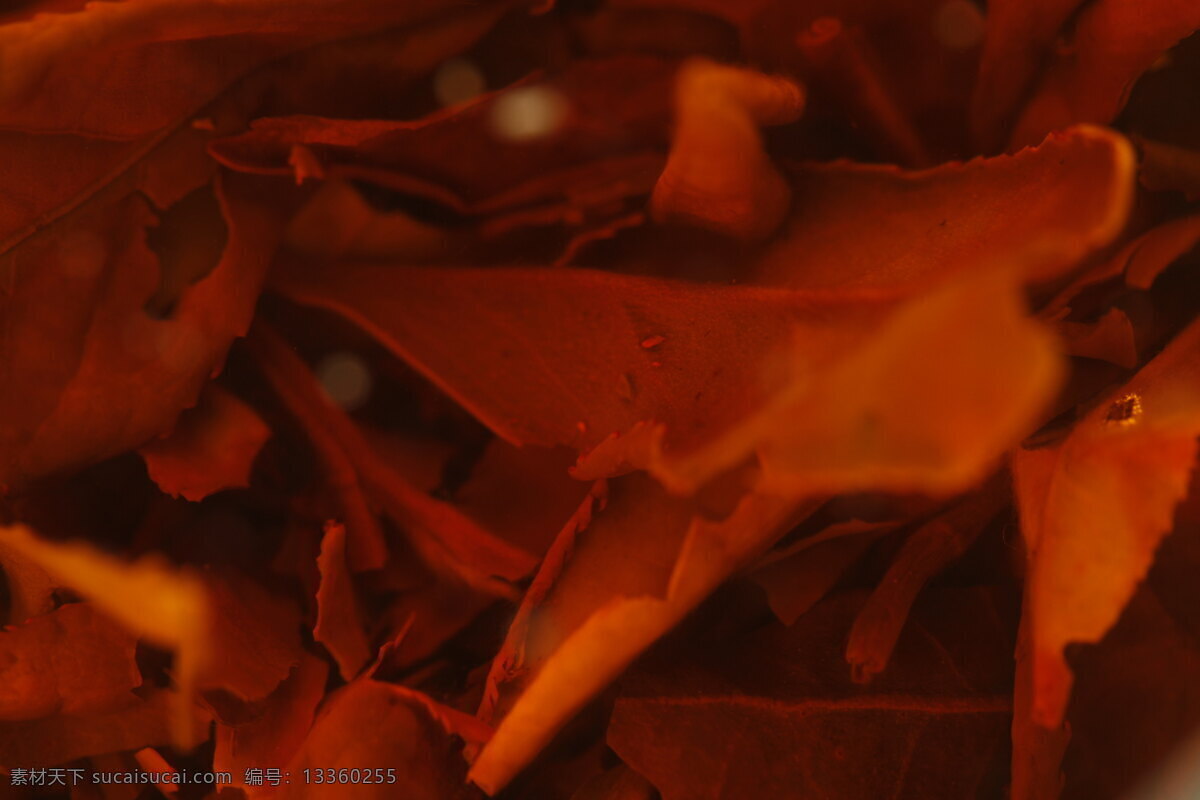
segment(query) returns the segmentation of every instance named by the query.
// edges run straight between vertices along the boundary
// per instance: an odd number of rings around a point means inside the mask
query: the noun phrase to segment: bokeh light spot
[[[471,62],[465,59],[455,58],[443,62],[436,71],[433,77],[433,88],[437,101],[443,106],[453,106],[471,99],[483,93],[486,88],[486,80],[478,68]]]
[[[316,375],[327,396],[338,406],[348,411],[356,410],[365,404],[371,393],[373,381],[371,373],[363,359],[353,353],[339,352],[326,357],[316,366]]]
[[[567,100],[558,91],[546,86],[531,86],[513,89],[501,95],[493,106],[491,120],[493,130],[498,137],[512,141],[531,141],[551,135],[561,127],[565,120],[568,108]]]

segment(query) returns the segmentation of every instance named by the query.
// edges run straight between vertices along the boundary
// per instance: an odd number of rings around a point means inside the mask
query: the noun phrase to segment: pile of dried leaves
[[[1196,0],[882,0],[475,0],[11,0],[0,7],[0,559],[6,581],[0,642],[0,759],[15,797],[156,797],[155,786],[52,785],[54,776],[147,770],[176,797],[526,798],[544,800],[1172,797],[1160,770],[1200,725],[1200,483],[1192,479],[1200,430],[1200,35]],[[230,785],[169,785],[204,770],[229,773]]]

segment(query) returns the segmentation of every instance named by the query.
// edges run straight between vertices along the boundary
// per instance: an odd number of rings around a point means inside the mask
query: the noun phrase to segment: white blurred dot
[[[369,397],[372,387],[372,377],[368,368],[361,358],[354,354],[342,352],[329,355],[317,365],[316,375],[325,392],[334,403],[348,411],[352,411],[362,406]]]
[[[433,77],[433,87],[436,99],[442,106],[453,106],[477,96],[486,89],[486,82],[483,75],[473,63],[464,59],[455,58],[443,62],[436,71]]]
[[[567,101],[559,92],[547,86],[532,86],[513,89],[499,96],[493,106],[491,120],[493,129],[499,137],[513,141],[529,141],[547,136],[555,132],[564,123],[567,112]]]
[[[968,0],[951,0],[941,6],[935,18],[935,34],[944,47],[956,50],[964,50],[979,44],[984,34],[984,17],[978,6]]]

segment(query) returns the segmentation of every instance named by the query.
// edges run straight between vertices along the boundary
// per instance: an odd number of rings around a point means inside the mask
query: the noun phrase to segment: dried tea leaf
[[[1189,0],[1102,0],[1084,6],[1075,20],[1073,30],[1065,46],[1059,48],[1021,114],[1010,139],[1015,146],[1037,143],[1050,131],[1081,122],[1106,124],[1114,119],[1126,103],[1135,81],[1174,45],[1200,27],[1200,7]]]
[[[22,526],[0,528],[0,542],[38,563],[58,581],[91,601],[96,607],[148,641],[175,651],[174,676],[180,691],[174,695],[175,709],[171,732],[174,743],[183,747],[192,745],[196,711],[193,704],[193,693],[211,655],[210,629],[211,611],[209,597],[200,579],[194,573],[174,569],[151,557],[129,565],[81,543],[60,544],[41,539]]]
[[[770,553],[748,577],[763,587],[769,604],[778,619],[786,625],[792,625],[821,599],[878,538],[896,527],[895,522],[867,522],[852,520],[835,524],[781,552]]]
[[[1200,323],[1193,323],[1129,381],[1082,418],[1065,440],[1051,447],[1018,451],[1013,462],[1024,537],[1029,555],[1028,616],[1031,627],[1034,674],[1033,720],[1046,727],[1057,727],[1063,717],[1073,681],[1062,650],[1071,642],[1097,642],[1115,621],[1148,569],[1160,540],[1171,529],[1173,509],[1186,493],[1200,435],[1200,368]]]
[[[846,659],[851,667],[853,680],[867,683],[885,669],[909,616],[909,612],[926,583],[966,551],[982,533],[984,529],[1010,501],[1010,484],[1007,471],[1002,471],[966,497],[952,503],[948,509],[922,525],[907,539],[893,560],[885,575],[856,616],[846,644]]]
[[[110,709],[127,703],[132,699],[131,690],[141,685],[142,679],[135,660],[136,637],[86,603],[72,603],[0,633],[0,718],[6,722],[32,720],[55,715],[72,715]]]
[[[1090,322],[1075,322],[1064,320],[1056,323],[1055,328],[1063,343],[1065,352],[1072,356],[1099,359],[1129,369],[1135,368],[1139,361],[1133,324],[1125,312],[1117,308],[1112,308],[1097,320]]]
[[[306,653],[292,670],[290,676],[270,695],[262,700],[259,715],[247,721],[227,724],[218,722],[216,727],[213,771],[230,771],[236,780],[242,779],[247,768],[261,768],[265,765],[283,765],[289,762],[311,728],[318,704],[324,696],[328,667],[324,660]],[[271,793],[272,786],[242,786],[241,790],[251,797]]]
[[[1168,221],[1156,226],[1126,243],[1111,256],[1090,267],[1077,276],[1040,310],[1040,316],[1049,321],[1066,315],[1072,303],[1085,289],[1124,275],[1126,286],[1148,290],[1158,276],[1173,263],[1193,249],[1200,240],[1200,215],[1191,215]]]
[[[1140,184],[1151,191],[1181,191],[1190,202],[1200,198],[1200,154],[1194,149],[1153,141],[1140,137],[1134,137],[1143,161],[1139,173]]]
[[[751,70],[720,65],[703,58],[684,62],[675,78],[675,123],[670,154],[651,198],[650,207],[654,220],[690,223],[749,240],[766,239],[782,222],[790,206],[791,189],[769,161],[758,126],[792,123],[804,108],[804,89],[786,78],[767,76]]]
[[[217,9],[206,3],[168,0],[126,0],[115,3],[90,3],[74,13],[41,15],[0,28],[0,49],[4,55],[0,95],[6,110],[0,122],[23,129],[83,131],[111,138],[129,139],[176,124],[181,115],[191,113],[252,67],[280,54],[317,42],[426,19],[449,8],[445,0],[423,0],[398,6],[377,0],[300,0],[285,16],[265,0],[234,0]],[[102,95],[89,94],[96,82],[79,79],[97,71],[110,70]]]
[[[576,61],[565,72],[539,80],[538,75],[516,85],[416,120],[343,120],[301,116],[259,119],[246,133],[213,142],[213,157],[231,168],[259,174],[292,175],[294,167],[288,162],[295,144],[309,149],[328,177],[367,180],[468,214],[584,195],[587,189],[571,171],[595,162],[639,155],[666,144],[670,86],[676,63],[637,55],[608,59]]]
[[[750,276],[754,282],[803,288],[843,287],[912,293],[954,274],[975,269],[980,262],[1016,269],[1025,281],[1041,281],[1060,276],[1112,240],[1123,230],[1132,200],[1137,157],[1127,140],[1111,131],[1086,125],[1053,133],[1039,145],[1016,153],[911,171],[885,166],[840,162],[794,166],[795,210],[781,235],[754,264]]]
[[[971,101],[971,127],[974,143],[985,151],[997,150],[1002,144],[1015,115],[1030,86],[1034,83],[1063,26],[1077,9],[1083,4],[1083,0],[992,0],[987,7],[985,40],[976,83]]]
[[[143,229],[153,218],[144,198],[129,187],[114,184],[103,198],[87,206],[58,237],[33,236],[0,257],[0,264],[14,289],[4,296],[6,323],[0,343],[0,374],[7,385],[22,385],[22,391],[4,394],[3,459],[0,463],[0,483],[12,484],[54,471],[112,456],[169,431],[181,410],[194,404],[201,386],[220,369],[231,341],[246,330],[275,239],[276,212],[263,207],[245,179],[235,176],[217,189],[230,229],[229,243],[220,265],[183,295],[170,319],[152,319],[143,308],[158,282],[158,262],[144,242]]]
[[[266,697],[287,677],[303,655],[301,636],[301,612],[298,604],[292,597],[271,592],[249,577],[235,573],[209,573],[204,580],[210,611],[211,628],[208,634],[211,651],[199,676],[199,688],[204,689],[221,689],[243,700],[252,701]]]
[[[913,628],[901,639],[892,668],[868,689],[850,681],[838,650],[841,636],[862,602],[859,595],[838,595],[823,602],[790,628],[776,624],[718,643],[700,642],[669,658],[650,658],[622,680],[607,740],[622,759],[656,786],[665,800],[698,800],[732,797],[997,797],[1004,784],[1004,742],[1011,710],[1011,632],[987,591],[940,590],[918,605]]]
[[[418,554],[432,570],[489,595],[512,596],[511,583],[532,572],[535,557],[480,526],[454,506],[422,491],[377,453],[347,413],[335,405],[306,366],[280,336],[260,322],[249,342],[268,378],[301,425],[326,466],[327,478],[337,491],[348,528],[350,566],[357,571],[382,568],[386,559],[386,546],[371,504],[379,508],[404,530]]]
[[[265,697],[283,680],[300,657],[299,610],[291,600],[272,595],[246,578],[234,575],[201,576],[189,569],[172,567],[150,556],[133,563],[124,562],[82,543],[56,543],[38,538],[21,526],[0,529],[2,542],[44,568],[57,583],[87,598],[96,609],[110,616],[141,639],[174,652],[172,674],[178,687],[174,735],[187,736],[196,711],[193,694],[198,689],[223,689],[246,701]],[[176,743],[187,747],[188,741],[179,738]]]
[[[352,577],[346,562],[346,532],[344,524],[327,522],[317,563],[321,578],[316,596],[317,608],[317,619],[313,632],[314,638],[326,647],[336,662],[343,678],[348,681],[352,680],[371,659],[372,653]]]
[[[515,443],[571,446],[585,453],[575,476],[590,479],[636,467],[647,468],[676,491],[690,491],[757,452],[776,487],[808,493],[885,488],[944,492],[967,487],[1031,424],[1057,384],[1057,361],[1048,335],[1023,316],[1020,300],[1005,278],[986,272],[893,308],[885,301],[783,290],[701,286],[587,271],[418,269],[348,265],[335,271],[296,265],[279,274],[276,285],[299,302],[333,309],[354,321],[425,374],[500,435]]]
[[[198,405],[182,414],[173,432],[165,438],[143,446],[139,451],[145,460],[150,476],[165,493],[197,502],[218,491],[249,486],[251,469],[259,452],[271,434],[271,430],[254,409],[234,395],[214,384],[209,384],[202,389]]]
[[[0,724],[0,759],[3,763],[33,767],[62,765],[85,757],[174,744],[182,741],[199,742],[207,736],[210,720],[201,709],[196,709],[182,735],[178,731],[180,698],[174,691],[151,689],[142,697],[134,697],[121,707],[70,715],[55,715],[32,721]]]
[[[329,770],[385,768],[383,780],[357,786],[355,797],[379,799],[401,797],[414,800],[463,800],[480,796],[463,783],[464,765],[442,720],[430,713],[436,707],[420,700],[411,690],[371,680],[358,680],[331,695],[323,706],[312,729],[289,766],[293,779],[279,794],[285,798],[338,798],[346,796],[346,787],[335,782],[309,783],[298,780],[305,770]]]
[[[664,594],[652,585],[662,580],[662,567],[651,560],[633,574],[633,580],[652,584],[639,592],[635,584],[609,585],[589,590],[586,584],[598,581],[588,562],[577,559],[569,563],[578,579],[564,572],[555,584],[576,609],[574,629],[549,623],[539,632],[531,623],[525,664],[533,675],[471,767],[469,779],[492,795],[501,789],[538,754],[560,728],[642,652],[673,627],[726,578],[764,550],[811,508],[793,502],[760,495],[748,495],[728,519],[715,523],[694,516],[687,527],[679,557],[670,572]],[[640,515],[617,529],[626,537],[645,530]],[[598,557],[613,553],[611,543],[599,543],[591,551]],[[544,659],[540,666],[530,662],[529,654]],[[547,605],[558,599],[550,594]]]
[[[56,605],[54,594],[56,583],[49,573],[35,560],[30,558],[14,548],[0,543],[0,566],[3,570],[9,605],[6,616],[7,624],[18,624],[31,618],[50,612]]]

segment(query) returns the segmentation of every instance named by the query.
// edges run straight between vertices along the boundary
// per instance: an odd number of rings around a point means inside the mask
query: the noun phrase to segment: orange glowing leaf
[[[22,526],[0,528],[0,542],[36,562],[58,581],[91,601],[96,608],[110,615],[127,628],[155,644],[175,651],[174,675],[179,688],[172,734],[179,746],[193,745],[193,695],[201,672],[207,667],[211,652],[209,633],[211,611],[209,599],[202,583],[194,573],[174,569],[151,557],[129,565],[81,543],[60,544],[41,539]]]
[[[297,300],[342,312],[430,377],[498,433],[515,443],[566,444],[586,453],[576,477],[595,478],[629,466],[647,468],[678,491],[689,491],[758,452],[776,485],[791,491],[820,492],[885,487],[946,492],[964,488],[1024,432],[1056,387],[1058,365],[1050,338],[1022,315],[1019,300],[1004,278],[983,274],[901,305],[786,290],[702,286],[580,270],[432,270],[363,266],[324,270],[298,265],[278,274],[277,285]],[[657,335],[664,341],[649,351],[640,344]]]
[[[25,555],[19,550],[0,543],[0,563],[8,589],[8,605],[6,623],[17,624],[50,611],[55,607],[54,591],[57,584],[51,575],[35,560]]]
[[[969,272],[980,262],[1010,265],[1025,280],[1037,282],[1058,277],[1117,237],[1126,223],[1133,197],[1137,158],[1127,139],[1111,131],[1089,126],[1079,126],[1055,133],[1038,145],[1014,154],[941,165],[926,170],[908,171],[886,166],[840,162],[794,166],[795,210],[778,238],[753,265],[750,276],[755,282],[804,288],[844,288],[915,292],[958,272]]]
[[[1197,450],[1196,436],[1200,433],[1200,323],[1193,323],[1135,376],[1082,418],[1065,440],[1047,448],[1017,451],[1014,469],[1024,537],[1029,555],[1028,602],[1026,610],[1031,625],[1033,672],[1033,719],[1045,727],[1057,727],[1063,716],[1073,680],[1062,650],[1072,642],[1097,642],[1112,625],[1148,569],[1161,538],[1171,529],[1174,507],[1185,495]]]
[[[758,127],[793,122],[804,108],[804,90],[786,78],[770,77],[750,70],[724,66],[700,58],[684,62],[676,76],[674,129],[670,154],[652,195],[650,206],[655,221],[685,222],[746,239],[761,239],[771,234],[784,218],[790,206],[791,190],[767,157]]]
[[[648,523],[659,536],[664,528],[639,515],[625,516],[617,504],[610,502],[613,530],[606,532],[608,509],[582,535],[593,534],[588,550],[576,550],[542,605],[550,611],[547,617],[531,616],[522,666],[533,674],[470,769],[469,779],[494,795],[536,756],[557,731],[650,645],[668,631],[733,572],[768,547],[811,508],[794,502],[759,495],[747,496],[728,519],[716,522],[689,516],[686,504],[665,497],[644,478],[631,479],[631,498],[655,502],[673,522],[669,540],[655,546],[632,568],[611,574],[615,580],[604,581],[595,569],[605,560],[629,554],[628,550],[614,548],[613,535],[646,539]],[[660,555],[670,553],[682,535],[678,560],[663,562]]]

